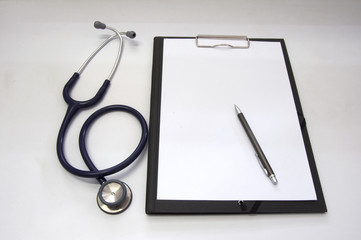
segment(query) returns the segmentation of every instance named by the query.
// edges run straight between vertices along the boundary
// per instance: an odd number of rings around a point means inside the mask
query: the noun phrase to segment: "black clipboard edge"
[[[149,131],[149,138],[148,142],[149,146],[148,151],[148,160],[147,179],[146,202],[146,212],[147,214],[151,213],[155,211],[155,207],[157,192],[156,186],[157,186],[158,165],[158,161],[152,161],[152,159],[156,159],[159,154],[159,134],[160,112],[161,91],[162,87],[162,83],[163,53],[163,39],[159,37],[155,37],[153,47],[153,56],[152,77],[150,110]],[[154,81],[154,79],[159,79],[159,81]]]
[[[320,208],[322,208],[318,201],[245,201],[240,204],[239,201],[205,201],[183,200],[157,200],[154,205],[153,209],[147,209],[146,213],[149,214],[264,214],[271,213],[275,214],[288,213],[320,213]]]
[[[327,212],[327,209],[325,201],[317,168],[308,132],[306,125],[306,121],[303,112],[295,80],[290,61],[285,42],[283,39],[279,39],[281,44],[286,65],[289,77],[294,100],[299,120],[307,156],[314,184],[316,194],[317,198],[317,204],[320,208],[320,212]]]
[[[229,214],[276,213],[322,213],[327,212],[327,209],[324,198],[308,133],[294,77],[284,39],[251,38],[250,41],[259,41],[280,42],[282,49],[293,95],[294,101],[298,115],[306,151],[313,180],[316,192],[317,200],[313,201],[238,201],[204,201],[182,200],[157,200],[158,152],[159,154],[159,131],[161,103],[162,72],[163,60],[163,47],[164,39],[192,39],[195,37],[154,37],[152,77],[150,123],[148,165],[147,177],[146,214]]]

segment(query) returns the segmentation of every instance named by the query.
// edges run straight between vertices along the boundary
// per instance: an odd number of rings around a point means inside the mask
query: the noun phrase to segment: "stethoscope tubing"
[[[71,88],[73,87],[79,78],[80,74],[76,72],[69,80],[65,86],[63,90],[63,96],[65,101],[68,105],[68,108],[62,123],[58,134],[57,143],[57,153],[59,161],[64,168],[71,173],[81,177],[85,177],[89,178],[93,177],[95,178],[102,177],[102,173],[99,173],[99,171],[91,171],[81,170],[74,167],[68,162],[65,156],[64,151],[64,141],[68,127],[74,117],[81,109],[88,108],[94,105],[100,101],[109,86],[110,82],[109,80],[105,80],[103,84],[94,97],[88,100],[84,101],[78,101],[71,98],[70,93]]]
[[[135,109],[131,107],[124,105],[111,105],[100,109],[93,113],[85,122],[80,132],[79,139],[79,143],[80,151],[84,161],[89,169],[93,171],[98,171],[102,177],[113,174],[120,171],[128,166],[140,155],[146,144],[147,140],[148,133],[148,129],[146,121],[142,115]],[[137,146],[133,152],[124,160],[118,164],[112,167],[102,170],[98,170],[92,161],[88,153],[86,146],[86,135],[90,126],[91,126],[93,122],[105,114],[111,112],[115,111],[119,111],[126,112],[136,117],[141,125],[142,132],[140,140]]]
[[[107,26],[103,23],[96,21],[93,26],[98,29],[107,29],[112,31],[116,34],[109,37],[90,55],[77,72],[74,73],[65,85],[63,91],[63,97],[68,106],[67,110],[59,130],[56,146],[59,161],[66,170],[76,176],[87,178],[95,178],[101,185],[97,198],[98,205],[101,210],[109,214],[115,214],[123,211],[130,205],[132,198],[132,193],[128,185],[118,180],[106,180],[105,177],[116,173],[127,167],[137,159],[144,149],[147,142],[148,134],[148,128],[147,123],[142,114],[132,107],[124,105],[112,105],[104,107],[96,111],[86,120],[81,129],[79,136],[79,146],[82,158],[89,170],[85,170],[79,169],[71,165],[67,159],[64,152],[64,142],[70,125],[72,121],[81,110],[92,107],[101,101],[108,88],[119,63],[122,52],[123,44],[122,34],[131,39],[137,35],[134,31],[120,32],[111,27]],[[86,144],[86,136],[93,123],[105,114],[115,111],[125,112],[134,116],[139,122],[141,126],[141,136],[138,145],[128,157],[114,166],[103,169],[98,169],[89,155]],[[80,75],[89,63],[102,48],[115,38],[119,38],[119,46],[116,59],[112,69],[108,77],[103,83],[93,98],[83,101],[78,101],[73,99],[70,95],[71,90],[79,79]],[[111,194],[112,200],[108,201],[104,198],[103,194]],[[114,195],[118,197],[113,199]]]
[[[73,75],[65,86],[63,92],[64,99],[68,104],[68,109],[66,113],[59,132],[57,142],[57,152],[60,163],[65,169],[76,176],[88,178],[97,178],[99,182],[104,182],[104,177],[115,173],[130,165],[141,153],[144,148],[147,141],[148,133],[148,129],[146,121],[142,115],[134,108],[124,105],[111,105],[100,109],[93,113],[85,122],[80,132],[79,141],[80,150],[84,161],[90,170],[81,170],[74,167],[67,161],[64,152],[64,139],[69,125],[76,114],[82,109],[90,107],[99,102],[105,93],[109,85],[109,81],[105,80],[102,86],[94,97],[86,101],[77,101],[71,98],[69,92],[71,88],[75,83],[79,77],[78,72]],[[100,170],[96,168],[96,167],[91,160],[86,148],[85,139],[88,129],[95,120],[107,113],[114,111],[123,111],[131,114],[137,118],[141,125],[142,133],[139,144],[130,156],[120,163],[112,167]]]
[[[76,176],[88,178],[96,178],[101,184],[106,181],[104,177],[115,173],[130,165],[140,154],[145,146],[148,135],[148,131],[147,124],[143,116],[136,109],[123,105],[113,105],[102,108],[92,114],[84,124],[80,133],[79,142],[81,154],[89,170],[83,170],[73,167],[66,158],[64,151],[64,141],[67,131],[72,120],[80,110],[91,107],[98,103],[102,98],[106,92],[110,84],[112,78],[119,63],[122,52],[123,44],[123,40],[122,35],[132,38],[136,37],[133,31],[127,32],[119,32],[115,29],[100,22],[94,22],[94,28],[107,29],[112,31],[116,34],[109,37],[90,55],[77,72],[74,73],[64,87],[63,92],[63,97],[68,106],[66,113],[60,128],[57,140],[57,155],[62,166],[68,171]],[[142,135],[138,146],[130,156],[120,163],[112,167],[100,170],[94,165],[87,151],[85,143],[85,137],[90,125],[101,116],[112,111],[124,111],[133,115],[139,120],[142,130]],[[115,38],[119,38],[119,46],[116,59],[112,69],[108,77],[104,82],[94,97],[85,101],[78,101],[73,99],[70,95],[70,91],[76,83],[84,69],[100,50]]]

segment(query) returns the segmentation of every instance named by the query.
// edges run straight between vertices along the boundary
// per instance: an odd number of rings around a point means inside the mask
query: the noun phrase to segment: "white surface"
[[[197,48],[194,39],[165,39],[164,44],[161,107],[157,199],[193,200],[315,200],[316,196],[296,110],[281,44],[277,42],[260,42],[252,41],[249,49],[209,48]],[[271,165],[279,182],[274,186],[261,169],[250,141],[237,117],[234,107],[235,103],[239,105]]]
[[[360,239],[359,218],[361,214],[361,192],[360,188],[361,150],[361,96],[361,1],[295,1],[197,1],[193,0],[179,1],[60,1],[0,1],[0,156],[1,182],[0,233],[2,239],[242,239],[267,239],[271,236],[275,239]],[[106,215],[97,208],[95,199],[99,186],[91,181],[74,177],[61,168],[56,156],[55,145],[57,133],[66,108],[61,93],[64,84],[101,40],[101,36],[108,33],[92,29],[93,20],[101,20],[119,29],[134,30],[139,34],[134,41],[126,41],[123,58],[107,95],[98,107],[114,103],[129,104],[142,112],[148,120],[149,114],[153,37],[157,35],[168,35],[191,36],[199,33],[220,34],[246,34],[251,37],[279,37],[285,39],[298,88],[328,209],[326,214],[249,215],[173,216],[148,216],[144,213],[147,157],[146,153],[129,170],[115,175],[130,185],[135,196],[129,209],[121,215],[113,216]],[[110,69],[115,56],[112,50],[96,59],[85,72],[72,94],[81,100],[92,96]],[[77,145],[79,127],[92,110],[78,116],[69,134],[66,153],[76,166],[83,167]],[[109,149],[92,145],[92,134],[97,134],[95,129],[90,134],[91,154],[105,155],[124,152],[116,147]],[[112,157],[106,164],[118,162],[118,157]],[[111,50],[116,48],[115,44],[106,49]],[[97,158],[94,162],[103,162]]]

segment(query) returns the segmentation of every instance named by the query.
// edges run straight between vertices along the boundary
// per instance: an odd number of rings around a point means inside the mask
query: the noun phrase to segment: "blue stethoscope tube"
[[[89,170],[83,170],[73,167],[68,161],[64,153],[64,141],[69,125],[77,114],[82,110],[93,106],[100,102],[107,90],[110,84],[110,81],[119,62],[122,48],[122,33],[131,38],[135,38],[135,32],[120,33],[112,28],[101,25],[102,29],[106,28],[116,32],[116,35],[109,38],[92,54],[79,70],[77,73],[76,71],[66,84],[63,90],[63,97],[68,106],[66,113],[60,128],[57,140],[57,155],[62,166],[69,172],[77,176],[87,178],[96,178],[99,183],[102,184],[106,182],[105,176],[113,174],[120,171],[128,166],[137,159],[146,145],[148,134],[148,129],[146,121],[142,115],[135,109],[131,107],[123,105],[111,105],[100,109],[93,113],[85,122],[80,132],[79,141],[80,151],[84,161]],[[92,161],[87,151],[85,140],[87,132],[92,123],[100,117],[107,113],[115,111],[120,111],[128,113],[134,116],[140,123],[142,130],[141,138],[137,147],[127,158],[115,166],[99,170]],[[71,98],[70,93],[80,76],[80,74],[93,57],[109,42],[117,37],[120,41],[120,44],[117,58],[112,71],[108,78],[102,85],[94,97],[85,101],[78,101]],[[99,29],[99,22],[95,22],[94,26]]]
[[[57,142],[57,152],[60,163],[65,169],[76,176],[88,178],[96,178],[101,184],[105,181],[104,177],[120,171],[131,164],[141,153],[145,146],[147,141],[148,129],[146,121],[142,115],[136,109],[123,105],[113,105],[102,108],[95,112],[87,119],[82,128],[80,133],[79,140],[80,151],[84,161],[89,169],[89,171],[85,170],[81,170],[74,167],[68,162],[63,151],[64,147],[64,140],[68,127],[72,120],[80,110],[91,107],[96,104],[101,100],[110,84],[110,80],[105,80],[103,84],[94,97],[86,101],[77,101],[71,98],[69,92],[79,77],[79,73],[75,73],[64,87],[63,94],[64,99],[68,104],[68,108],[60,129],[59,132]],[[120,163],[112,167],[101,170],[97,169],[93,163],[87,151],[85,141],[86,133],[93,122],[104,114],[114,111],[122,111],[131,114],[138,119],[141,125],[142,133],[139,144],[130,156]]]

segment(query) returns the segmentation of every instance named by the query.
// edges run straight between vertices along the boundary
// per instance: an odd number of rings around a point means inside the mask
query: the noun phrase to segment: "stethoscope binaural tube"
[[[117,55],[116,60],[112,69],[107,79],[111,80],[114,74],[116,69],[119,64],[123,46],[123,39],[122,35],[124,35],[131,39],[135,38],[136,37],[136,33],[134,31],[120,32],[115,29],[111,27],[106,26],[105,24],[98,21],[97,21],[95,22],[94,23],[94,27],[98,29],[108,29],[114,32],[116,34],[112,36],[111,36],[102,43],[88,58],[79,69],[78,72],[80,75],[82,72],[89,63],[101,49],[105,46],[111,41],[116,38],[118,38],[120,42],[119,41],[119,46]]]
[[[72,120],[80,110],[93,106],[99,102],[106,92],[112,78],[119,63],[122,51],[123,40],[122,35],[132,38],[136,37],[133,31],[123,33],[118,31],[99,22],[94,22],[94,28],[107,29],[114,31],[115,35],[111,36],[100,45],[90,56],[84,63],[77,72],[76,71],[66,84],[63,90],[63,95],[64,99],[68,105],[68,108],[60,128],[57,140],[57,155],[62,166],[68,171],[76,176],[88,178],[96,178],[101,185],[97,198],[98,205],[103,211],[111,214],[118,213],[125,210],[130,203],[132,195],[129,186],[117,180],[106,180],[105,176],[113,174],[125,168],[135,161],[145,147],[148,135],[148,129],[147,124],[143,116],[136,109],[123,105],[113,105],[102,108],[92,114],[85,122],[80,133],[79,140],[80,149],[83,159],[89,170],[83,170],[73,167],[67,160],[64,153],[64,140],[68,127]],[[88,155],[85,143],[85,137],[90,125],[101,116],[112,111],[122,111],[133,115],[140,123],[142,130],[142,134],[138,145],[131,155],[115,166],[100,170],[98,170]],[[78,101],[73,99],[70,95],[71,90],[79,78],[81,73],[98,52],[114,38],[118,38],[120,42],[117,57],[113,67],[108,77],[104,82],[94,97],[85,101]],[[111,203],[102,200],[99,196],[106,186],[114,186],[118,184],[122,187],[117,189],[123,192],[125,197],[121,199],[122,203],[118,204]],[[111,192],[111,194],[117,195],[117,192]]]

